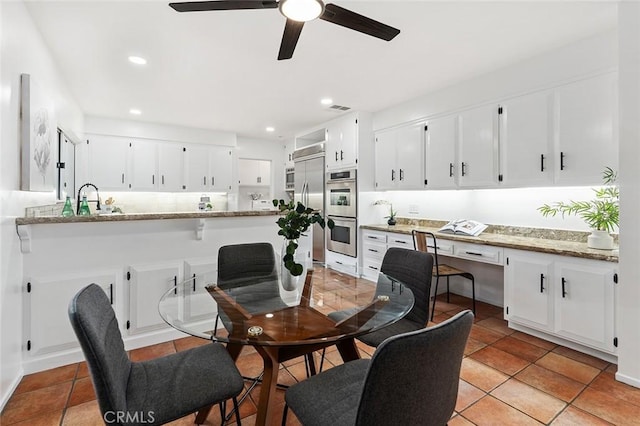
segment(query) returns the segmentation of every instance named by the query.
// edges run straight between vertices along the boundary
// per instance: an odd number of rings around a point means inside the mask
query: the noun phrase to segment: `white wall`
[[[24,208],[30,205],[49,204],[55,201],[55,193],[20,192],[20,135],[19,128],[20,106],[20,73],[28,73],[54,102],[57,122],[59,126],[77,134],[83,133],[83,114],[66,87],[44,42],[22,2],[2,2],[0,12],[0,55],[2,59],[0,63],[0,151],[0,356],[0,408],[3,406],[21,377],[22,339],[22,267],[23,261],[15,228],[15,218],[24,215]]]
[[[619,360],[616,378],[640,388],[640,327],[640,262],[640,225],[637,220],[640,213],[640,170],[637,165],[640,158],[640,2],[620,2],[619,7],[619,46],[620,56],[619,73],[620,159],[621,227],[624,231],[620,236],[620,280],[617,297],[617,317],[619,344]]]

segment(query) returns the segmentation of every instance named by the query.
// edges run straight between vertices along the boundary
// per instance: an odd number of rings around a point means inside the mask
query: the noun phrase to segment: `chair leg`
[[[471,274],[472,292],[472,310],[475,316],[476,312],[476,308],[475,289],[475,282],[473,274],[472,276]]]
[[[286,426],[286,423],[288,411],[288,406],[285,401],[285,403],[282,418],[282,426]]]
[[[219,407],[221,415],[221,425],[224,426],[226,421],[226,401],[224,401],[219,403]]]
[[[326,348],[323,348],[322,355],[321,354],[321,359],[319,368],[318,373],[322,372],[323,368],[323,364],[325,359],[326,352]]]
[[[236,414],[236,418],[237,422],[236,422],[238,426],[241,426],[241,422],[237,397],[233,397],[232,402],[233,400],[234,410]]]
[[[447,276],[447,303],[450,303],[450,293],[449,280],[450,282],[449,278],[451,277]]]
[[[439,275],[436,275],[436,279],[435,290],[434,295],[432,308],[430,321],[431,320],[432,322],[434,318],[435,308],[437,297],[438,291]]]
[[[309,353],[304,356],[305,361],[305,365],[307,376],[308,377],[312,377],[310,376],[316,375],[315,360],[314,355],[313,353]]]

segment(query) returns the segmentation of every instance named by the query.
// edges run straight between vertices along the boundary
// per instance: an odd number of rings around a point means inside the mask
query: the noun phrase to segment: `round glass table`
[[[410,289],[394,278],[380,273],[376,284],[322,269],[308,271],[306,278],[295,291],[285,291],[276,278],[254,278],[240,280],[223,288],[211,283],[200,283],[194,278],[179,284],[164,294],[159,303],[159,314],[169,325],[190,335],[225,343],[232,358],[236,361],[244,346],[253,346],[264,360],[264,371],[257,412],[257,425],[272,424],[275,391],[280,363],[335,344],[345,362],[360,358],[354,339],[358,336],[379,329],[404,317],[414,305],[414,297]],[[327,315],[340,310],[342,319],[337,322]]]

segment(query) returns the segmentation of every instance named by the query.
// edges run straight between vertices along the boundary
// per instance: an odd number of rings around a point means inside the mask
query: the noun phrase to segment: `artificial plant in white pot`
[[[617,173],[610,168],[608,166],[603,173],[603,181],[605,186],[600,188],[594,188],[595,199],[587,201],[581,201],[557,202],[550,204],[545,204],[537,209],[545,216],[554,216],[559,213],[564,217],[564,215],[576,215],[583,219],[587,225],[591,227],[592,233],[588,238],[587,243],[588,247],[592,248],[609,250],[614,248],[613,237],[609,234],[614,231],[619,225],[619,190],[615,183],[617,179]]]

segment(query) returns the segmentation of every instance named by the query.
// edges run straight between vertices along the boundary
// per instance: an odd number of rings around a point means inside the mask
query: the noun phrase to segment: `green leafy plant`
[[[286,248],[286,252],[282,260],[286,269],[290,271],[291,275],[296,276],[302,275],[303,267],[300,263],[296,263],[294,259],[295,252],[298,247],[297,241],[312,224],[317,223],[324,229],[326,224],[331,230],[335,225],[332,219],[325,220],[318,212],[310,208],[305,207],[302,203],[292,201],[286,202],[282,199],[278,200],[274,198],[273,205],[278,208],[283,215],[276,222],[280,228],[277,235],[282,235],[287,241]]]
[[[396,216],[398,212],[394,210],[392,204],[389,204],[389,216],[385,216],[385,218],[393,220],[395,220]]]
[[[603,173],[603,181],[606,186],[599,188],[594,188],[595,199],[588,201],[581,201],[557,202],[550,204],[546,204],[538,208],[544,217],[555,216],[559,213],[564,217],[566,215],[576,215],[583,219],[592,229],[611,232],[619,225],[619,188],[615,185],[617,178],[617,173],[607,166]]]

